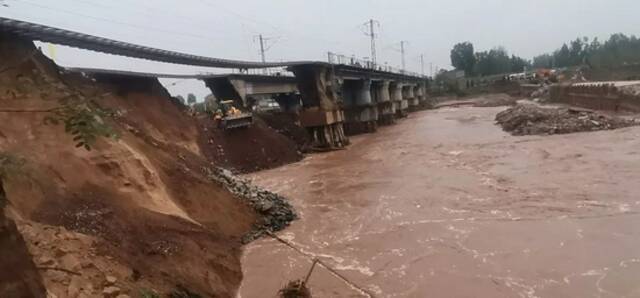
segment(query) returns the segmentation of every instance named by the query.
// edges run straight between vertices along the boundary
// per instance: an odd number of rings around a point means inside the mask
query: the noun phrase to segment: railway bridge
[[[301,125],[308,128],[316,145],[334,147],[340,147],[348,143],[345,135],[375,131],[378,125],[390,124],[400,117],[405,117],[410,110],[415,110],[425,103],[427,83],[424,78],[410,75],[406,75],[342,64],[337,65],[326,63],[316,62],[291,66],[287,67],[295,76],[279,75],[230,74],[202,78],[218,99],[233,100],[245,106],[251,103],[252,99],[267,96],[276,100],[285,111],[299,113]]]
[[[298,113],[301,125],[309,131],[315,146],[333,148],[342,147],[348,144],[347,134],[374,131],[379,124],[390,124],[400,117],[405,117],[410,110],[416,109],[426,101],[427,89],[427,81],[424,77],[402,71],[394,71],[368,64],[346,64],[310,61],[274,62],[255,62],[224,59],[200,56],[152,48],[22,21],[0,17],[0,33],[17,35],[24,38],[117,55],[169,63],[220,68],[238,69],[240,73],[221,75],[168,75],[106,70],[74,69],[86,73],[107,73],[120,76],[191,78],[203,80],[217,98],[227,100],[234,100],[240,106],[246,107],[250,105],[252,98],[268,96],[278,101],[285,111]],[[264,69],[280,67],[283,72],[274,75],[249,74],[248,69]]]

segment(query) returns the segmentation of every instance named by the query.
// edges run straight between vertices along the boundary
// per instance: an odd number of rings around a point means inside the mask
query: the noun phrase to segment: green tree
[[[555,51],[551,57],[555,67],[561,67],[576,66],[586,64],[592,67],[613,67],[640,63],[640,40],[635,36],[618,33],[612,35],[608,40],[603,43],[596,38],[589,42],[589,39],[585,37],[574,40],[567,45],[566,43],[559,49]],[[534,58],[534,67],[544,67],[549,64],[549,54],[544,54]]]
[[[525,70],[525,68],[531,67],[531,63],[527,60],[517,56],[513,55],[512,55],[510,59],[510,68],[511,66],[510,72],[521,72]]]
[[[483,76],[523,71],[524,67],[529,65],[529,61],[514,55],[510,57],[507,51],[502,47],[498,47],[489,51],[485,51],[476,53],[476,63],[474,72],[479,75]]]
[[[451,51],[450,55],[451,61],[452,66],[459,70],[464,70],[467,75],[472,75],[476,61],[476,57],[474,53],[474,47],[472,43],[468,42],[463,42],[455,45]]]
[[[49,111],[50,114],[45,118],[45,124],[57,124],[62,123],[66,132],[73,136],[73,141],[76,142],[76,147],[82,147],[90,151],[98,137],[106,137],[117,138],[117,134],[109,124],[105,123],[105,119],[114,117],[113,112],[101,108],[92,101],[72,97],[60,100],[60,106]]]
[[[550,54],[544,54],[534,57],[532,65],[535,68],[546,68],[548,69],[553,68],[554,64],[554,56]]]
[[[566,67],[571,66],[571,56],[569,48],[567,44],[565,43],[559,50],[554,53],[555,59],[556,67]]]

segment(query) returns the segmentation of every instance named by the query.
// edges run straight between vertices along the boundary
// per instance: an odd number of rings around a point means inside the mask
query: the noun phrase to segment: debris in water
[[[302,280],[295,280],[289,282],[284,288],[279,291],[279,297],[284,298],[308,298],[312,297],[310,291]]]
[[[572,108],[552,108],[529,104],[520,104],[497,114],[496,119],[497,123],[506,131],[514,135],[538,135],[565,134],[577,132],[605,130],[611,130],[640,124],[637,119],[626,119],[618,117],[605,115],[591,110]]]

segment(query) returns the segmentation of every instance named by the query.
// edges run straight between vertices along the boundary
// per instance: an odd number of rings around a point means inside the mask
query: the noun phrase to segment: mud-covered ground
[[[548,136],[510,136],[494,123],[495,115],[506,107],[461,107],[419,112],[393,126],[381,128],[377,134],[355,137],[347,150],[311,156],[299,163],[250,175],[257,183],[291,198],[301,218],[279,235],[340,270],[349,279],[380,297],[640,297],[640,250],[639,182],[640,175],[640,126],[615,130]],[[244,279],[240,291],[241,297],[268,297],[291,279],[303,278],[311,261],[274,240],[264,239],[246,246],[243,261]],[[318,267],[309,282],[314,297],[359,297],[359,293]]]
[[[546,107],[531,103],[522,103],[496,114],[496,122],[506,131],[514,135],[540,135],[565,134],[579,132],[586,132],[602,130],[611,130],[626,127],[639,125],[640,121],[633,118],[629,119],[585,109],[561,107]]]

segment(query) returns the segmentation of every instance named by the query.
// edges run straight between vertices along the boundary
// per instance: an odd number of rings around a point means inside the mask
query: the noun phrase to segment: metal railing
[[[408,71],[398,68],[390,66],[385,63],[384,65],[374,63],[367,59],[361,59],[354,56],[348,56],[332,52],[328,52],[328,63],[336,65],[346,65],[358,67],[371,70],[387,72],[411,76],[420,77],[424,76],[416,72]]]
[[[243,74],[254,75],[273,76],[277,76],[294,77],[294,75],[290,70],[289,72],[286,68],[278,67],[274,67],[276,68],[271,68],[255,69],[251,68],[247,69],[232,69],[232,74]]]
[[[281,67],[312,63],[308,61],[276,62],[269,62],[265,63],[261,62],[234,60],[202,56],[160,49],[114,40],[43,25],[8,18],[0,17],[0,32],[10,32],[21,36],[30,39],[100,52],[155,61],[196,66],[223,68],[262,68]]]

